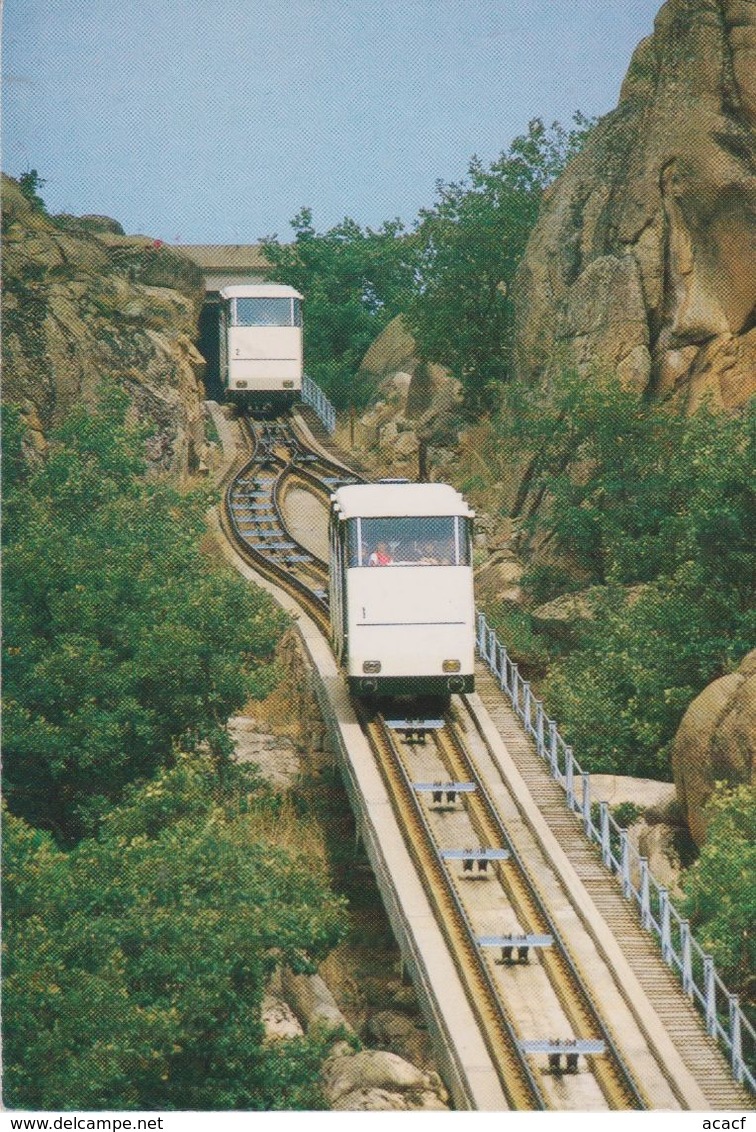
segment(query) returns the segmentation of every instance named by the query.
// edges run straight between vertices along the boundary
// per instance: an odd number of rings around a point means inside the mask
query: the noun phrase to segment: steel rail
[[[475,934],[448,871],[444,866],[401,759],[397,753],[392,735],[380,714],[371,718],[363,705],[357,708],[358,718],[374,753],[394,808],[405,835],[405,840],[456,966],[507,1099],[514,1110],[541,1110],[547,1107],[543,1093],[525,1057],[521,1052],[515,1027],[477,947]]]
[[[549,913],[547,903],[534,878],[508,834],[504,821],[486,786],[482,775],[450,712],[447,716],[445,728],[433,733],[442,761],[454,779],[474,782],[477,790],[465,795],[466,807],[471,821],[483,844],[493,844],[501,840],[512,856],[499,867],[502,884],[522,925],[528,934],[552,936],[554,946],[541,950],[540,959],[554,991],[578,1037],[604,1039],[609,1055],[590,1058],[589,1065],[611,1109],[646,1108],[651,1107],[639,1084],[634,1079],[622,1057],[610,1027],[593,1001],[586,979]],[[475,724],[475,715],[467,701],[465,706]],[[540,845],[538,831],[530,828],[531,833]]]
[[[291,481],[299,480],[307,490],[327,497],[332,492],[327,480],[358,482],[360,477],[311,449],[307,441],[297,434],[289,418],[259,421],[248,414],[241,418],[249,455],[240,469],[228,480],[224,501],[225,528],[243,557],[304,605],[323,632],[328,633],[327,564],[289,534],[284,514],[284,498]],[[269,469],[271,481],[268,502],[272,513],[268,521],[275,529],[263,532],[270,535],[280,532],[280,539],[291,544],[291,557],[301,560],[283,565],[271,559],[260,537],[255,543],[255,531],[242,531],[235,517],[233,501],[240,482],[261,469]]]
[[[258,546],[252,541],[260,532],[242,531],[234,511],[234,500],[238,495],[239,482],[252,475],[258,483],[262,480],[254,473],[266,467],[270,470],[270,491],[266,497],[272,514],[264,517],[271,524],[275,524],[282,537],[300,547],[287,533],[285,522],[276,503],[276,489],[283,474],[292,463],[288,452],[285,456],[275,451],[285,444],[285,437],[265,423],[258,431],[249,417],[242,418],[249,453],[240,467],[228,478],[221,511],[221,521],[224,532],[244,559],[266,577],[279,585],[304,606],[322,630],[327,633],[328,625],[327,603],[314,592],[311,585],[300,577],[301,571],[286,570],[281,563],[273,561],[262,542]],[[320,563],[323,581],[326,577],[325,563]],[[277,534],[275,527],[269,534]]]

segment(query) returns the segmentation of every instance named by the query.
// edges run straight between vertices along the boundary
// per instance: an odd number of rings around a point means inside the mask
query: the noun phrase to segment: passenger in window
[[[452,540],[444,540],[439,546],[437,550],[437,564],[446,565],[453,564],[455,555],[454,550],[454,544]]]
[[[393,564],[393,559],[385,542],[378,542],[376,548],[369,558],[368,563],[369,566],[381,566]]]
[[[424,565],[438,565],[440,561],[437,548],[434,542],[428,541],[422,545],[419,557],[419,564]]]

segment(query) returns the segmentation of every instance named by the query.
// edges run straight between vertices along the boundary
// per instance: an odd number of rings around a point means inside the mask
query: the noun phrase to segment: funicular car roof
[[[219,293],[224,300],[235,298],[296,298],[303,299],[302,295],[292,287],[288,285],[271,283],[262,283],[258,284],[248,284],[230,285],[223,288]]]
[[[420,483],[392,484],[380,483],[351,485],[339,488],[332,497],[342,519],[361,518],[454,516],[473,517],[474,513],[457,490],[449,485]]]

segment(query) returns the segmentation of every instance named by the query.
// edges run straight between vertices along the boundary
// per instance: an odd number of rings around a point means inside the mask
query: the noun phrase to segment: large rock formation
[[[443,467],[455,459],[461,421],[459,412],[460,394],[459,384],[442,365],[421,363],[414,339],[401,316],[396,316],[384,329],[372,344],[361,362],[358,381],[375,389],[375,401],[356,422],[342,420],[337,426],[337,440],[362,459],[375,476],[406,476],[413,479],[443,477]]]
[[[4,399],[21,407],[37,449],[44,449],[48,435],[75,402],[93,403],[103,375],[111,377],[129,393],[138,416],[153,427],[147,453],[153,467],[182,472],[200,460],[205,437],[202,410],[204,361],[193,344],[204,291],[200,270],[183,256],[149,238],[125,236],[117,223],[102,217],[50,217],[28,200],[12,178],[2,177],[4,321],[3,336]]]
[[[345,1042],[337,1043],[324,1067],[323,1076],[323,1088],[330,1108],[337,1111],[447,1110],[447,1095],[436,1073],[422,1071],[392,1052],[364,1050],[357,1052]]]
[[[678,729],[672,751],[672,767],[677,793],[692,836],[700,846],[705,839],[707,822],[706,805],[717,782],[722,781],[732,786],[742,783],[756,784],[756,649],[745,657],[738,671],[715,680],[691,703]]]
[[[756,392],[756,5],[748,0],[667,0],[656,18],[654,34],[640,43],[634,54],[616,110],[599,122],[583,150],[557,181],[528,246],[518,277],[517,359],[520,374],[534,381],[558,366],[569,365],[586,374],[611,371],[629,385],[662,396],[677,393],[692,407],[708,394],[714,406],[733,410]]]

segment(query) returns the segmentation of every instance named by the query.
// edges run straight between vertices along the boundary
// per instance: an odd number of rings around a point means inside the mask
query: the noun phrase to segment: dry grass
[[[494,515],[499,514],[506,515],[510,510],[521,475],[522,459],[504,447],[499,437],[494,433],[489,422],[485,421],[465,429],[460,439],[458,460],[453,470],[454,485],[459,488],[477,510]]]
[[[296,856],[304,856],[312,865],[313,871],[323,876],[327,874],[327,853],[325,837],[319,824],[315,818],[299,813],[290,797],[282,794],[276,807],[253,808],[247,816],[247,826],[250,840],[272,844]]]
[[[304,738],[298,715],[292,711],[292,696],[288,681],[284,678],[275,690],[263,700],[251,700],[246,703],[240,714],[250,717],[266,727],[273,733],[292,739],[296,743],[304,742]]]

